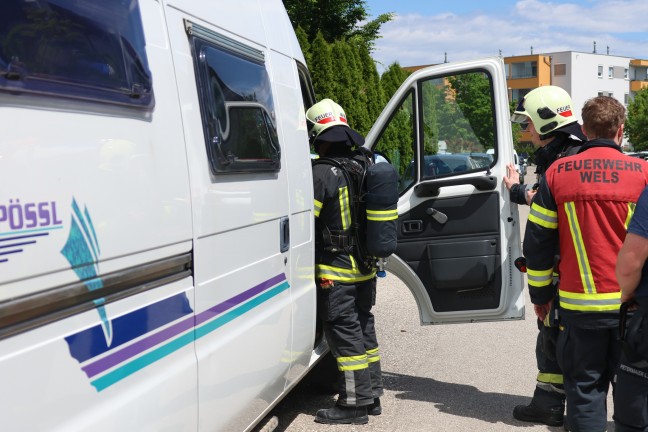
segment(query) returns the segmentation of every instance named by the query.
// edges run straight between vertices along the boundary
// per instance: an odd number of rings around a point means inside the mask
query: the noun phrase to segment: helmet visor
[[[523,98],[519,103],[517,107],[511,116],[511,122],[516,123],[524,123],[529,121],[527,113],[524,107],[524,105],[525,99]]]
[[[525,123],[529,122],[529,117],[525,114],[527,113],[522,113],[514,112],[511,116],[511,122],[516,123]]]

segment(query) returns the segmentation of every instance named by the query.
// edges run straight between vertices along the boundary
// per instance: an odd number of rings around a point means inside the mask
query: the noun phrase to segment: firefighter
[[[340,169],[326,164],[313,164],[315,228],[316,236],[315,262],[318,297],[318,314],[323,323],[324,332],[332,353],[336,360],[340,376],[338,400],[332,408],[318,410],[315,422],[331,424],[363,424],[368,422],[368,415],[380,415],[382,410],[379,398],[383,393],[379,351],[371,308],[375,304],[376,288],[376,267],[363,271],[351,249],[355,240],[350,228],[358,225],[351,218],[354,197],[349,192],[351,188]],[[320,157],[353,159],[355,147],[360,147],[364,142],[364,138],[348,126],[344,110],[336,103],[329,99],[324,99],[310,108],[306,113],[312,145]]]
[[[532,142],[535,147],[536,171],[539,181],[552,163],[559,158],[568,155],[575,154],[586,139],[572,111],[572,100],[568,93],[560,87],[552,86],[543,86],[530,91],[520,102],[511,119],[514,123],[522,123],[530,133]],[[512,416],[518,420],[557,426],[562,425],[564,416],[564,395],[562,371],[556,361],[555,352],[555,342],[557,335],[557,324],[551,315],[537,321],[539,331],[536,342],[536,358],[538,370],[533,398],[529,404],[515,406]],[[509,189],[511,201],[520,204],[530,204],[535,191],[520,183],[515,167],[511,164],[507,167],[508,176],[504,178],[505,185]]]
[[[616,387],[614,394],[615,414],[614,418],[616,432],[648,431],[648,340],[643,335],[648,334],[648,266],[646,262],[648,258],[648,188],[645,188],[640,197],[627,231],[627,235],[617,258],[616,274],[621,290],[622,314],[620,322],[620,333],[624,346],[617,372]],[[628,307],[635,309],[634,313],[628,314]]]
[[[623,155],[620,148],[626,109],[613,97],[600,96],[587,101],[582,109],[583,131],[589,140],[579,150],[577,154],[559,159],[549,167],[532,202],[524,239],[524,251],[527,261],[527,272],[530,298],[539,317],[548,313],[556,296],[559,303],[560,327],[556,350],[556,358],[562,370],[567,409],[565,426],[568,430],[594,432],[607,430],[606,398],[620,352],[617,336],[621,293],[614,273],[617,255],[625,238],[627,225],[638,197],[648,183],[648,162]],[[553,285],[554,259],[557,248],[560,256],[559,266],[560,286]]]

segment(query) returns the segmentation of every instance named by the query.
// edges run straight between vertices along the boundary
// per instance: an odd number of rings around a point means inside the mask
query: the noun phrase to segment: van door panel
[[[425,287],[435,307],[439,312],[454,311],[465,309],[492,309],[497,307],[499,303],[501,279],[500,255],[499,214],[498,208],[499,198],[498,193],[493,192],[486,194],[481,194],[426,200],[399,217],[399,233],[397,255],[403,259],[413,268]],[[441,224],[427,213],[430,208],[447,215],[447,222]],[[403,228],[408,226],[408,221],[421,221],[421,232],[410,233]]]
[[[431,67],[414,72],[396,92],[368,135],[366,145],[389,159],[399,172],[398,245],[396,253],[389,258],[386,268],[407,284],[417,301],[423,324],[521,319],[524,315],[522,276],[513,265],[513,260],[521,255],[521,250],[517,206],[510,202],[502,180],[513,153],[507,90],[503,62],[498,58],[493,58]]]
[[[257,139],[258,123],[249,123],[247,128],[241,126],[260,109],[271,127],[280,123],[279,100],[270,77],[271,55],[263,37],[256,38],[263,26],[253,29],[246,38],[225,29],[238,28],[241,9],[247,8],[240,3],[224,9],[224,16],[211,14],[213,22],[206,22],[207,13],[199,20],[172,7],[167,7],[166,14],[177,77],[188,154],[193,210],[196,298],[196,351],[198,370],[199,430],[244,430],[283,393],[290,364],[292,314],[291,281],[291,249],[281,252],[282,221],[290,217],[288,163],[282,147],[280,164],[267,169],[245,167],[246,158],[255,159],[260,154],[248,144],[274,142],[271,135],[262,140]],[[255,21],[261,25],[258,4],[248,5]],[[198,28],[199,32],[187,32],[187,22]],[[223,40],[232,45],[234,51],[223,48]],[[232,17],[235,11],[237,19],[231,22],[223,21]],[[241,70],[226,68],[222,64],[233,65]],[[227,153],[232,149],[237,152],[230,158]],[[204,47],[207,51],[195,52],[197,47]],[[231,165],[238,165],[233,171],[227,171]],[[219,145],[220,152],[211,151]]]

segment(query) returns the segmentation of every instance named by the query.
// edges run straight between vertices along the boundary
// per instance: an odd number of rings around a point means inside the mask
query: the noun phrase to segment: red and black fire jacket
[[[558,292],[561,310],[571,313],[586,312],[617,312],[620,305],[620,289],[615,276],[616,259],[626,234],[626,230],[639,196],[648,183],[648,164],[645,160],[624,155],[612,140],[597,139],[589,142],[582,146],[578,154],[560,159],[553,163],[542,180],[538,192],[532,202],[524,239],[524,254],[527,259],[527,274],[531,300],[535,304],[546,304],[556,295],[556,288],[552,281],[555,254],[558,249],[561,258],[559,265],[560,283]]]

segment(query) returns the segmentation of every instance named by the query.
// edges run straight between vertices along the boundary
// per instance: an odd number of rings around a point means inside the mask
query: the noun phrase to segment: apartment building
[[[510,100],[517,103],[531,89],[545,85],[554,85],[564,88],[572,97],[575,115],[581,122],[580,109],[586,100],[599,95],[605,95],[614,97],[626,106],[637,91],[648,86],[648,60],[640,60],[606,54],[567,51],[560,52],[508,57],[504,59],[507,69]],[[521,141],[530,141],[528,134],[523,134]],[[624,147],[629,149],[631,145],[624,140]]]

